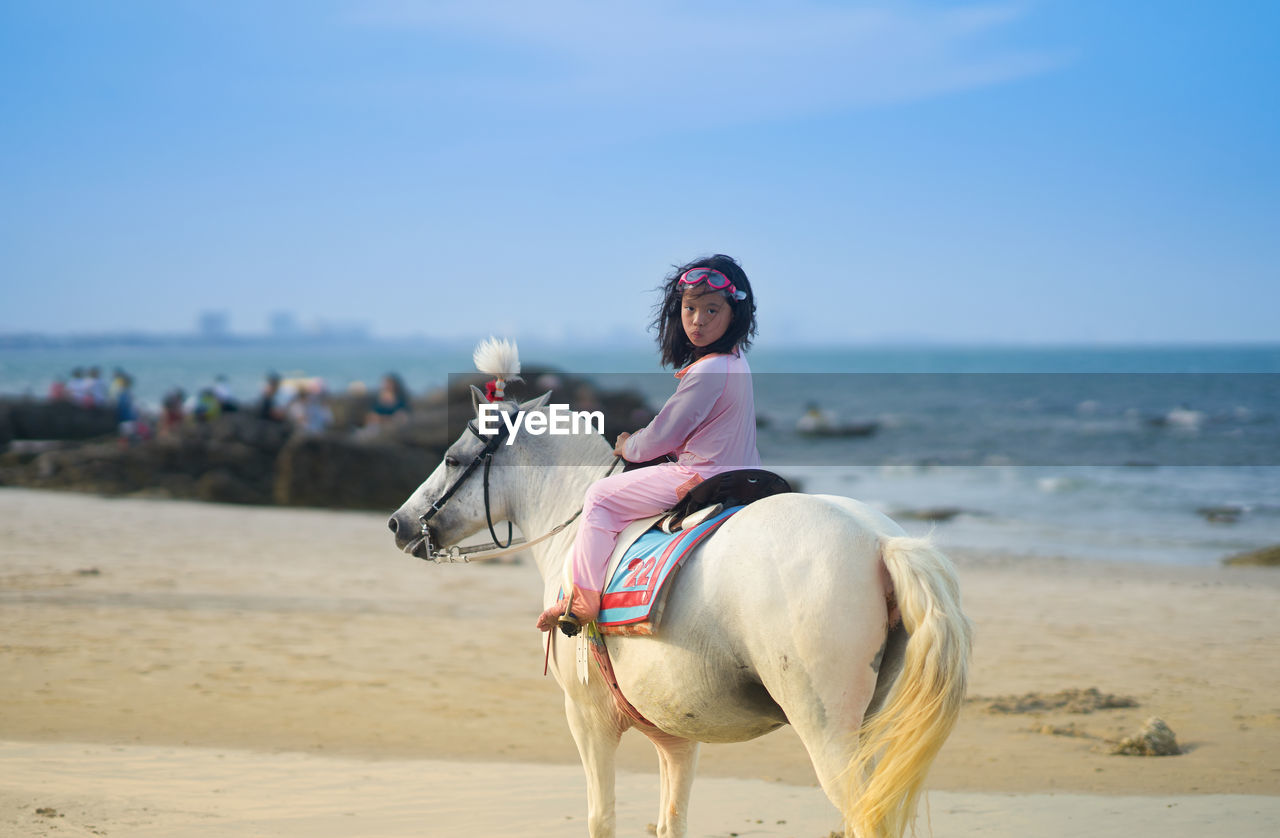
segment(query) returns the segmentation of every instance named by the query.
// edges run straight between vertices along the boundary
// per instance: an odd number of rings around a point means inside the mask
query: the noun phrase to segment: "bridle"
[[[419,518],[421,529],[421,538],[426,540],[429,557],[439,560],[431,551],[429,521],[440,512],[447,501],[456,493],[471,474],[483,463],[483,495],[486,521],[494,546],[501,549],[510,547],[513,543],[512,532],[512,524],[508,520],[508,532],[506,544],[501,543],[496,534],[492,520],[489,485],[489,479],[493,456],[499,446],[505,440],[507,432],[501,425],[493,434],[485,435],[480,433],[474,421],[467,424],[467,429],[486,444],[482,448],[441,496],[431,504],[430,509]]]
[[[502,425],[492,434],[481,434],[473,420],[467,424],[467,429],[486,443],[446,490],[419,519],[421,529],[419,538],[405,547],[405,552],[412,553],[424,541],[427,546],[425,558],[440,563],[469,562],[475,559],[493,558],[526,549],[560,532],[582,513],[581,507],[568,519],[545,534],[531,541],[513,538],[512,522],[508,520],[508,532],[506,544],[501,543],[497,536],[492,519],[489,485],[489,478],[493,455],[506,438],[507,432]],[[462,548],[456,545],[448,549],[432,549],[429,523],[475,471],[483,464],[483,496],[486,522],[493,543]],[[612,474],[621,458],[616,456],[606,475]]]

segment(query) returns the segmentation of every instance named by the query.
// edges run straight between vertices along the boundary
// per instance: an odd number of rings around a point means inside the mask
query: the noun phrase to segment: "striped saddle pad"
[[[649,529],[637,538],[626,551],[606,584],[597,621],[598,629],[605,635],[652,635],[660,619],[665,599],[666,584],[673,576],[687,555],[725,521],[743,507],[733,506],[692,527],[669,534],[657,529]]]

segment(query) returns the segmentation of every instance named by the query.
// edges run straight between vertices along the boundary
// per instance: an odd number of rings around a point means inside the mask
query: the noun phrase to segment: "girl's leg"
[[[633,521],[659,513],[674,506],[680,496],[679,490],[695,475],[686,469],[673,465],[658,465],[610,476],[594,483],[586,494],[578,532],[569,558],[574,587],[570,611],[584,623],[596,618],[605,581],[603,574],[620,532]],[[554,625],[556,618],[564,614],[566,604],[563,600],[539,617],[538,627],[546,632]]]

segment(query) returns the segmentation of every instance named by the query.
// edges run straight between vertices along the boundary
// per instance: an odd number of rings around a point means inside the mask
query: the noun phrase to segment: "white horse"
[[[653,637],[609,637],[608,644],[621,692],[655,728],[638,725],[621,711],[596,667],[585,684],[576,676],[575,640],[554,632],[554,674],[565,694],[567,719],[586,771],[590,838],[615,836],[615,752],[622,734],[635,725],[655,744],[660,764],[659,838],[685,836],[688,802],[700,742],[744,742],[790,723],[797,730],[826,794],[842,814],[849,834],[863,838],[900,837],[912,823],[926,771],[955,723],[966,689],[971,627],[962,612],[954,567],[927,540],[907,537],[897,523],[850,498],[793,493],[761,498],[732,517],[698,547],[675,576],[659,630]],[[388,521],[400,548],[425,558],[432,547],[447,547],[485,528],[488,521],[510,520],[533,540],[574,516],[588,487],[608,472],[615,458],[601,435],[517,435],[512,444],[489,445],[492,470],[479,468],[486,440],[464,431],[440,465]],[[572,525],[530,548],[544,582],[544,608],[555,602],[576,528]],[[523,404],[503,403],[504,411],[545,412],[549,393]]]

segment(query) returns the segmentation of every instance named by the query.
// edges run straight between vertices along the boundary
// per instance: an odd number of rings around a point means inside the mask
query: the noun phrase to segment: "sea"
[[[750,351],[762,460],[804,490],[858,497],[896,518],[913,534],[931,533],[940,544],[974,556],[1035,557],[1206,566],[1233,554],[1280,543],[1280,348],[1280,344],[1256,346],[953,347],[909,346],[755,347]],[[232,392],[245,401],[256,397],[266,372],[324,381],[330,391],[376,386],[382,374],[394,372],[418,395],[472,369],[470,344],[367,340],[342,342],[292,341],[97,343],[0,348],[0,395],[44,395],[52,381],[78,367],[99,366],[106,376],[119,367],[134,377],[137,400],[153,408],[175,387],[191,393],[224,376]],[[524,344],[521,354],[524,365],[590,376],[600,388],[638,390],[655,410],[676,387],[670,370],[662,370],[651,345]],[[816,415],[823,434],[805,434],[798,430]],[[528,382],[530,396],[538,386],[548,380]]]

